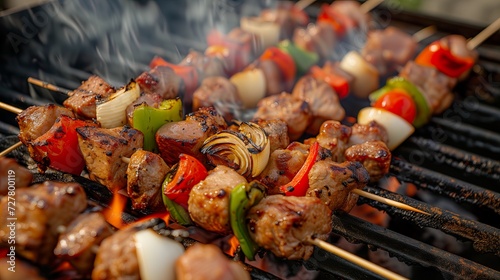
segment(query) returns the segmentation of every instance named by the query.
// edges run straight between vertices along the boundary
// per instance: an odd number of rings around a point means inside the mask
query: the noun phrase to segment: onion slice
[[[131,82],[107,98],[103,100],[98,100],[96,107],[96,116],[97,120],[103,128],[112,128],[122,126],[127,123],[126,112],[126,108],[140,96],[140,90],[139,86],[135,81],[131,81]]]
[[[245,108],[254,108],[261,99],[265,96],[266,92],[266,79],[264,73],[261,69],[257,68],[253,68],[251,69],[247,69],[241,72],[234,74],[229,80],[236,86],[239,95],[242,101]]]
[[[262,51],[269,47],[277,45],[279,41],[280,31],[280,27],[278,23],[264,19],[260,17],[241,17],[240,23],[241,29],[257,35],[260,39]]]
[[[365,98],[379,87],[379,74],[377,69],[372,65],[365,60],[357,51],[351,51],[346,54],[342,60],[339,65],[341,69],[345,71],[354,77],[354,80],[351,87],[352,93],[356,96],[360,98]]]
[[[401,117],[393,113],[383,109],[371,107],[368,107],[361,110],[358,115],[358,123],[364,125],[370,123],[371,121],[375,121],[384,127],[388,133],[388,141],[387,145],[390,150],[393,150],[397,147],[409,137],[414,132],[415,128],[409,123]]]

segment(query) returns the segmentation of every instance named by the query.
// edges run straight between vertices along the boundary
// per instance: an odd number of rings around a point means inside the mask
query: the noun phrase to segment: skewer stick
[[[8,154],[12,151],[16,149],[21,146],[22,146],[22,141],[21,143],[20,141],[16,143],[4,150],[5,151],[0,152],[0,157],[6,156]]]
[[[29,77],[28,79],[28,83],[36,85],[49,90],[59,92],[68,95],[71,91],[71,90],[59,87],[55,85],[39,80],[32,77]]]
[[[22,112],[23,110],[21,109],[10,105],[2,102],[0,102],[0,109],[2,109],[6,110],[15,114],[18,114]]]
[[[434,25],[431,25],[420,30],[413,34],[412,36],[415,41],[416,42],[420,42],[425,39],[431,36],[436,33],[437,29]]]
[[[484,29],[478,34],[467,42],[467,46],[469,50],[473,50],[481,44],[488,38],[500,29],[500,17]]]
[[[369,0],[360,5],[360,11],[363,13],[367,13],[369,12],[383,2],[385,0]]]
[[[353,263],[368,270],[372,272],[388,279],[408,279],[404,277],[395,273],[375,264],[357,256],[351,253],[329,243],[319,239],[309,239],[308,242],[322,249]]]
[[[299,1],[294,5],[297,9],[302,10],[303,10],[307,7],[309,6],[317,0],[301,0]]]
[[[351,192],[364,197],[395,207],[401,209],[415,212],[427,215],[431,215],[431,214],[403,203],[385,198],[365,191],[358,189],[353,189]]]

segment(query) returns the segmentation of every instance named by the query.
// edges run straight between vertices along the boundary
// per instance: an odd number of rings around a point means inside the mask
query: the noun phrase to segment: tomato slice
[[[415,120],[417,112],[416,105],[412,98],[409,94],[404,91],[400,89],[393,89],[377,99],[372,107],[384,109],[393,113],[401,117],[407,121],[411,124]]]
[[[286,85],[289,82],[294,80],[297,71],[296,68],[295,63],[292,57],[288,54],[276,47],[270,47],[265,50],[265,52],[261,55],[260,59],[263,60],[269,59],[275,62],[278,66],[282,73]]]

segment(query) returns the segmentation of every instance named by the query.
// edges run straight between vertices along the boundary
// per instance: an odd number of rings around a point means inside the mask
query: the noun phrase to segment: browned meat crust
[[[115,89],[100,77],[94,75],[82,83],[78,88],[68,94],[70,97],[64,101],[63,105],[70,109],[74,112],[81,118],[87,119],[91,119],[96,118],[96,101],[99,100],[105,99],[114,93]]]
[[[387,144],[388,142],[388,135],[386,129],[375,121],[371,121],[369,124],[363,125],[357,123],[352,126],[352,133],[349,139],[348,146],[352,146],[357,144],[361,144],[370,141],[381,141]]]
[[[389,172],[390,165],[391,159],[391,153],[385,143],[381,141],[371,141],[360,144],[354,145],[348,148],[345,152],[345,156],[346,160],[350,161],[354,161],[361,162],[369,174],[371,182],[376,182],[380,180],[383,176]]]
[[[136,78],[136,82],[140,85],[141,92],[148,94],[156,94],[160,95],[164,99],[169,99],[178,97],[180,91],[183,87],[183,82],[181,78],[170,67],[164,66],[157,66],[147,72],[144,72]]]
[[[198,70],[200,75],[202,75],[202,79],[204,78],[218,76],[225,76],[225,66],[222,60],[215,56],[207,56],[195,50],[191,50],[179,64],[179,65],[194,66]]]
[[[270,153],[278,149],[284,149],[290,144],[290,140],[288,136],[288,129],[287,125],[284,121],[280,120],[263,120],[259,119],[253,121],[263,128],[268,137],[270,144]]]
[[[317,135],[316,139],[321,147],[330,151],[331,153],[331,158],[335,161],[339,162],[344,161],[344,150],[348,147],[348,143],[352,133],[352,128],[341,124],[339,121],[330,120],[326,121],[321,125],[319,134]]]

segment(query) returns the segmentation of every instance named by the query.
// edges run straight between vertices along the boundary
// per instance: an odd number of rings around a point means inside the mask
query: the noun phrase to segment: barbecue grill
[[[362,197],[357,204],[368,204],[389,214],[392,219],[387,229],[347,214],[335,215],[331,243],[341,236],[352,242],[366,245],[359,253],[366,257],[371,249],[380,248],[410,266],[412,278],[446,279],[455,278],[500,279],[500,192],[500,134],[498,128],[500,121],[500,37],[498,32],[477,49],[480,57],[469,78],[455,87],[456,98],[451,107],[414,133],[410,138],[393,152],[390,175],[401,183],[401,189],[408,185],[416,185],[419,190],[414,197],[385,190],[376,185],[369,185],[365,190],[418,208],[432,215],[423,215],[397,209]],[[237,25],[239,16],[252,14],[269,5],[269,1],[240,1],[234,0],[198,1],[163,1],[141,0],[134,1],[60,0],[12,12],[4,12],[0,18],[0,31],[3,39],[0,46],[0,101],[22,108],[51,102],[62,103],[66,96],[29,85],[26,81],[29,75],[71,90],[92,74],[97,74],[116,86],[120,86],[147,69],[152,56],[159,55],[176,64],[192,49],[205,50],[204,37],[212,27],[229,29]],[[432,24],[439,28],[439,32],[421,42],[423,46],[451,31],[471,38],[480,31],[481,27],[429,16],[388,6],[379,6],[373,12],[378,24],[398,26],[411,33]],[[317,248],[309,261],[274,260],[287,267],[290,277],[295,276],[301,266],[319,271],[317,279],[371,279],[379,277],[373,273]],[[101,186],[82,177],[52,173],[36,174],[35,181],[51,179],[78,182],[85,186],[90,200],[104,207],[110,203],[111,197]],[[13,114],[1,111],[0,146],[2,150],[15,143],[18,131]],[[368,101],[351,98],[342,102],[349,116],[356,116],[359,109],[368,105]],[[247,263],[254,279],[276,279],[274,275],[255,267]],[[452,236],[451,246],[460,246],[460,250],[438,248],[439,238]],[[29,162],[26,149],[20,148],[9,155],[26,164]],[[133,221],[143,214],[129,210],[121,215],[125,221]],[[318,13],[319,2],[305,9],[312,17]],[[436,229],[440,233],[428,236],[428,228]],[[189,246],[194,240],[186,238],[184,246]]]

